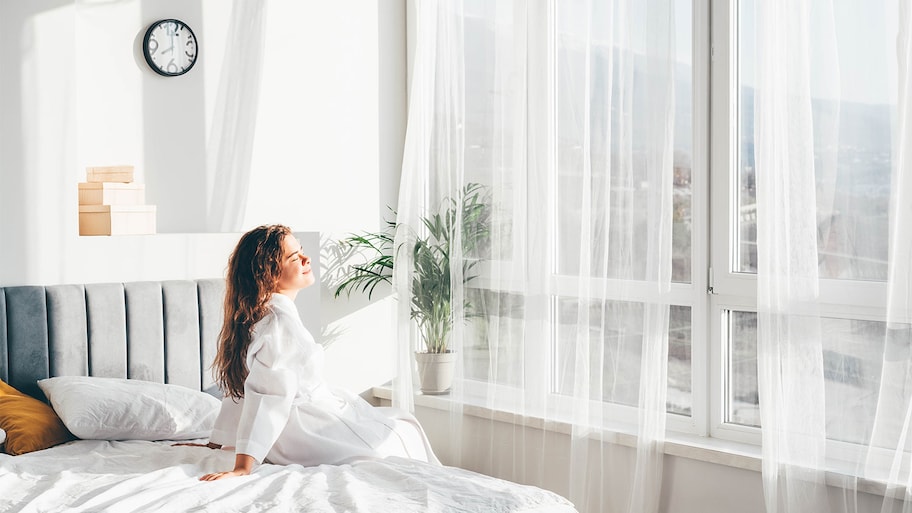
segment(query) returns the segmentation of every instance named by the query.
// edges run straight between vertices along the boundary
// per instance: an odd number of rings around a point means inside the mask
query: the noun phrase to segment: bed
[[[576,512],[567,500],[554,493],[460,469],[395,458],[310,467],[263,464],[252,475],[214,482],[199,482],[199,475],[233,466],[234,452],[176,443],[203,443],[218,393],[208,372],[220,324],[224,282],[216,279],[151,282],[12,287],[0,288],[0,426],[7,426],[5,450],[19,455],[0,453],[0,511],[105,511],[128,512],[162,511],[451,512]],[[55,423],[57,439],[51,437],[23,451],[21,444],[47,431],[39,422],[16,417],[25,404],[42,412],[41,422]]]

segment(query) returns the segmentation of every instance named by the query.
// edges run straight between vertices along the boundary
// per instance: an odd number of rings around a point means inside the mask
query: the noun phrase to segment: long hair
[[[214,379],[225,396],[240,400],[244,395],[244,383],[249,371],[246,364],[247,353],[253,328],[268,312],[269,301],[280,276],[280,263],[283,257],[282,242],[292,231],[284,225],[264,225],[251,230],[243,235],[229,258],[227,274],[223,324],[219,335],[217,352],[213,364]]]

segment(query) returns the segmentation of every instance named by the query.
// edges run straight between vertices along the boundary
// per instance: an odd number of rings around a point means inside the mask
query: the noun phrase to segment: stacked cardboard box
[[[152,234],[156,233],[156,207],[152,205],[145,205],[145,185],[133,182],[133,166],[87,167],[87,181],[79,184],[79,235],[105,235]]]

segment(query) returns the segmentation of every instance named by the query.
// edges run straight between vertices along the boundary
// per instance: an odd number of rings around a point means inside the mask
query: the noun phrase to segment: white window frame
[[[690,284],[674,283],[667,299],[670,303],[690,307],[692,314],[692,411],[690,417],[667,414],[668,434],[681,433],[760,446],[760,428],[725,423],[727,376],[727,339],[723,324],[725,311],[756,311],[757,282],[754,275],[731,271],[736,244],[734,174],[737,164],[737,92],[737,0],[692,0],[693,125],[692,204],[693,225]],[[885,284],[876,282],[821,280],[821,315],[870,320],[883,320],[885,316]],[[554,115],[553,76],[542,77],[542,63],[530,63],[526,73],[532,90],[526,101],[528,118]],[[527,3],[528,14],[538,25],[524,36],[549,48],[548,59],[553,61],[553,32],[547,20],[556,0]],[[521,391],[512,387],[465,380],[466,402],[482,401],[491,387],[497,389],[496,397],[507,397]],[[547,368],[551,366],[549,348],[526,350],[524,368]],[[513,261],[485,262],[484,269],[523,269],[522,276],[529,275],[520,251],[514,251]],[[575,290],[566,277],[553,276],[551,280],[542,280],[540,285],[554,295],[563,289]],[[601,403],[606,418],[632,417],[633,408]],[[487,273],[478,282],[482,287],[508,292],[525,284],[491,283]],[[841,442],[830,442],[827,450],[832,454],[852,454],[859,447]],[[407,31],[414,35],[414,0],[407,0]],[[516,202],[515,207],[530,212],[538,206],[540,212],[556,212],[552,205],[545,207]],[[526,133],[528,137],[551,142],[553,133]],[[412,36],[407,41],[409,73],[414,52]],[[532,393],[539,397],[548,380],[531,380],[538,382]],[[526,181],[526,173],[518,173],[516,187],[521,191]],[[537,224],[516,222],[515,229],[526,231]],[[553,234],[555,219],[546,215],[548,230]],[[555,148],[549,148],[548,165],[553,166]],[[544,164],[527,156],[527,165]],[[536,90],[534,82],[543,84],[544,90]]]
[[[709,435],[713,437],[760,445],[760,428],[725,423],[728,341],[724,329],[725,311],[757,311],[757,275],[733,271],[734,253],[738,249],[737,230],[737,182],[739,147],[738,93],[740,88],[738,77],[738,1],[712,0],[711,47],[712,61],[710,86],[712,91],[711,112],[711,208],[714,213],[710,220],[711,240],[709,281],[710,369],[711,406]],[[819,316],[884,322],[886,311],[886,282],[821,279],[819,286]],[[858,450],[857,446],[844,442],[828,441],[828,450],[838,454]]]
[[[691,416],[667,413],[667,431],[703,436],[710,435],[720,382],[716,377],[718,351],[710,340],[718,340],[710,319],[710,295],[706,292],[711,280],[706,271],[709,267],[710,215],[710,154],[711,26],[710,3],[694,0],[692,4],[692,36],[693,96],[692,101],[693,137],[691,183],[692,230],[690,283],[673,283],[671,289],[662,299],[671,304],[691,308],[691,382],[692,405]],[[546,63],[529,62],[527,73],[530,87],[526,114],[531,120],[555,115],[553,64],[554,50],[553,12],[556,0],[527,3],[528,16],[537,27],[526,34],[530,41],[547,46]],[[522,269],[528,284],[528,268],[519,251],[514,250],[514,260],[485,262],[477,285],[495,291],[509,292],[524,285],[515,283],[494,283],[490,277],[509,275],[507,269]],[[508,397],[519,390],[504,385],[486,384],[466,379],[465,398],[468,402],[484,397],[483,387],[497,389],[496,397]],[[553,169],[556,151],[552,146],[553,134],[531,132],[537,127],[551,127],[550,123],[532,123],[527,138],[548,141],[548,157],[544,161],[527,156],[528,166],[545,164]],[[550,280],[541,281],[543,287],[554,297],[561,295],[561,291],[575,292],[578,278],[553,275]],[[406,4],[407,18],[407,54],[409,78],[411,74],[414,51],[415,13],[415,0],[408,0]],[[541,368],[543,360],[550,368],[550,348],[528,348],[523,357],[526,369]],[[635,408],[599,402],[608,418],[635,418]],[[530,216],[556,212],[552,198],[546,208],[516,202],[516,208],[525,208]],[[525,380],[538,383],[529,392],[540,396],[548,380]],[[556,223],[553,214],[547,214],[544,223],[550,234],[554,234]],[[538,229],[542,224],[516,222],[514,228],[520,230]],[[516,185],[519,190],[526,182],[526,173],[517,173]],[[610,284],[600,290],[618,290]]]
[[[673,283],[670,291],[658,298],[646,293],[622,299],[631,301],[659,300],[672,305],[689,307],[691,311],[691,416],[667,413],[667,427],[669,431],[704,436],[708,434],[710,405],[709,396],[709,374],[706,363],[709,358],[709,340],[707,283],[704,270],[708,268],[709,212],[709,71],[710,67],[709,4],[695,0],[692,4],[692,45],[693,81],[692,90],[693,148],[691,178],[692,235],[691,250],[691,283]],[[529,17],[541,29],[529,32],[547,34],[547,38],[538,38],[548,49],[539,53],[547,56],[543,68],[539,62],[529,63],[530,91],[527,101],[527,118],[553,120],[556,114],[554,63],[555,34],[553,25],[555,5],[553,1],[528,4]],[[557,167],[553,133],[530,133],[537,127],[553,127],[553,123],[532,123],[528,137],[547,142],[546,159],[528,155],[527,163],[545,164],[551,171]],[[542,284],[551,298],[573,296],[579,289],[579,277],[554,275]],[[526,219],[544,212],[550,213],[544,223],[529,222],[523,229],[547,227],[550,240],[556,240],[556,209],[551,195],[547,207],[537,212],[527,211]],[[635,423],[636,409],[627,406],[598,402],[592,408],[601,408],[605,417]],[[526,369],[538,369],[543,358],[552,366],[550,348],[527,348],[524,356]],[[623,290],[636,292],[645,288],[626,286],[618,280],[597,279],[592,290]],[[526,380],[527,385],[532,382],[533,393],[540,396],[549,382],[545,380]],[[528,270],[525,262],[491,262],[489,268],[517,265]],[[571,399],[551,394],[548,400],[559,405]],[[550,171],[547,178],[553,182],[550,190],[556,190],[556,177]],[[547,256],[552,263],[557,255],[553,247]],[[495,385],[501,398],[506,391],[503,386]],[[603,299],[620,299],[609,294]],[[467,387],[477,389],[478,383],[473,383]],[[483,285],[492,285],[489,280],[482,280]],[[537,150],[529,144],[530,152]],[[524,181],[521,175],[516,183]]]

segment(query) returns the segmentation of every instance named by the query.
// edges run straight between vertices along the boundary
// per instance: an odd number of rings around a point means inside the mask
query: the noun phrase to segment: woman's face
[[[310,258],[303,254],[301,245],[293,235],[287,235],[282,241],[283,256],[280,262],[280,275],[276,285],[276,291],[294,298],[299,290],[313,284],[315,279],[311,269]]]

